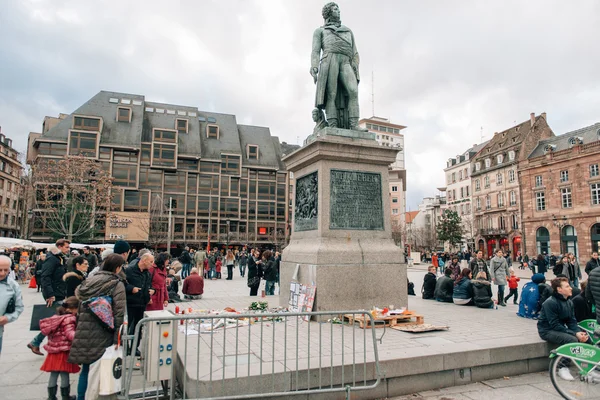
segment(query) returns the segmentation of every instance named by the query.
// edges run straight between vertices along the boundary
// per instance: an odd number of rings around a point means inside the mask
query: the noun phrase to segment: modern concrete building
[[[493,137],[473,158],[471,162],[471,174],[474,217],[474,223],[476,231],[475,244],[477,250],[483,250],[486,257],[491,257],[495,249],[502,249],[510,252],[513,260],[521,250],[522,235],[520,218],[521,212],[521,203],[517,169],[520,162],[524,161],[537,145],[540,140],[551,138],[555,135],[547,123],[545,113],[537,116],[532,112],[529,119],[504,131],[495,133]]]
[[[376,134],[376,140],[380,145],[388,147],[396,147],[401,149],[396,156],[396,161],[389,166],[389,190],[391,209],[392,231],[399,234],[404,228],[404,224],[406,208],[406,175],[404,151],[404,135],[400,132],[407,127],[391,123],[389,119],[373,116],[373,117],[359,120],[359,126],[368,130]]]
[[[83,155],[95,159],[114,177],[111,216],[104,215],[97,220],[97,237],[89,239],[113,241],[122,237],[133,243],[144,243],[149,235],[136,225],[148,219],[150,207],[156,200],[165,207],[172,198],[172,243],[177,244],[189,243],[206,245],[210,237],[211,243],[283,245],[288,235],[289,198],[288,177],[285,166],[281,161],[282,151],[278,138],[271,135],[269,128],[238,124],[234,115],[203,111],[195,107],[152,102],[141,95],[101,91],[70,114],[56,118],[46,117],[42,134],[30,134],[27,162],[32,163],[41,158],[61,158],[67,155]],[[49,240],[50,233],[44,222],[44,209],[35,209],[31,240]],[[129,229],[122,229],[122,223],[113,221],[128,221]]]
[[[446,201],[446,197],[438,195],[432,197],[425,197],[419,205],[419,211],[410,211],[406,214],[411,216],[405,219],[406,223],[406,233],[408,242],[411,246],[411,251],[429,250],[438,249],[443,247],[443,243],[437,241],[437,236],[436,231],[438,221],[443,211],[442,207],[445,207]]]
[[[521,191],[523,222],[523,241],[526,251],[530,257],[543,253],[563,254],[569,251],[578,256],[582,265],[589,260],[591,253],[600,249],[600,122],[590,126],[541,141],[519,165],[519,180]]]
[[[18,158],[18,152],[12,146],[12,139],[8,138],[2,133],[0,127],[0,236],[14,238],[20,237],[24,207],[21,197],[22,188],[21,181],[23,168]]]
[[[469,247],[473,250],[474,244],[475,230],[472,209],[472,194],[470,170],[470,160],[488,143],[487,141],[481,144],[475,144],[466,151],[447,161],[447,166],[444,170],[446,178],[446,204],[442,206],[442,210],[449,209],[458,213],[461,218],[464,232],[464,239],[460,250],[465,250]]]

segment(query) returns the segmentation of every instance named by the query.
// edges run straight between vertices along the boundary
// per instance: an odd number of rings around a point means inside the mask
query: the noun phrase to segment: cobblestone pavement
[[[379,356],[381,361],[427,354],[436,354],[448,352],[448,347],[453,350],[495,347],[504,344],[515,344],[539,342],[534,321],[523,319],[515,315],[517,308],[511,304],[498,310],[483,310],[470,307],[462,307],[423,300],[418,296],[409,296],[409,308],[425,316],[425,323],[440,324],[451,326],[448,332],[438,332],[417,336],[388,329],[379,348]],[[42,294],[21,285],[26,308],[19,320],[7,326],[4,333],[3,348],[0,358],[0,387],[4,388],[1,398],[5,400],[16,400],[45,399],[48,374],[39,370],[44,358],[31,353],[26,345],[37,333],[28,331],[33,304],[43,304]],[[189,305],[195,308],[204,309],[222,309],[227,306],[239,309],[249,306],[251,301],[268,300],[271,307],[279,305],[278,296],[264,298],[249,297],[245,279],[236,270],[233,281],[219,280],[206,282],[204,298]],[[472,388],[490,391],[492,387],[487,383],[453,388],[456,400],[484,397],[474,397],[478,391],[474,390],[465,395],[462,391]],[[409,279],[414,282],[418,294],[425,272],[425,265],[410,268],[408,272]],[[537,385],[551,384],[547,376],[537,377],[541,382],[526,385],[531,386],[530,391],[541,390]],[[426,398],[442,399],[445,392],[438,394],[428,392]],[[512,385],[505,390],[518,390]],[[534,397],[507,397],[502,398],[536,398]],[[72,375],[73,382],[77,379],[77,375]],[[521,285],[525,284],[527,279],[522,279]],[[515,382],[511,380],[500,384]],[[549,393],[552,386],[547,386]],[[173,310],[174,305],[168,307]]]

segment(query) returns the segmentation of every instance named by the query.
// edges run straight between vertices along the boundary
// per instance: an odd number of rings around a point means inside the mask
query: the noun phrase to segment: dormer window
[[[251,144],[247,145],[247,158],[250,160],[258,160],[259,154],[259,147],[256,145],[249,145]]]
[[[216,125],[207,125],[206,131],[207,133],[207,138],[212,138],[219,139],[219,127]]]
[[[556,146],[557,145],[549,144],[544,147],[544,153],[553,152],[555,150]]]
[[[491,159],[487,158],[489,159],[485,159],[485,167],[488,168],[491,166]]]
[[[475,170],[478,171],[481,169],[481,164],[480,162],[476,162],[475,165]]]
[[[81,117],[75,116],[73,122],[73,128],[76,129],[82,130],[99,131],[100,125],[100,119],[94,118]]]
[[[569,138],[568,142],[570,146],[571,147],[573,147],[575,145],[583,144],[583,138],[579,137],[573,137]]]
[[[512,150],[508,152],[508,157],[510,161],[514,160],[515,158],[515,151]]]
[[[177,141],[177,133],[173,130],[154,129],[153,136],[154,141],[172,143],[176,143]]]
[[[188,120],[186,119],[177,119],[176,122],[176,128],[179,134],[187,134],[188,132]]]
[[[123,122],[130,123],[131,121],[132,112],[131,108],[125,107],[118,107],[117,110],[117,121],[119,122]]]
[[[501,164],[503,161],[503,156],[504,155],[500,154],[498,155],[497,156],[497,164]]]

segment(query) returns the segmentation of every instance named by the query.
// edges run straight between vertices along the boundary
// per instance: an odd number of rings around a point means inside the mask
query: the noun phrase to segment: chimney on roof
[[[546,120],[547,115],[546,112],[543,112],[542,111],[541,116]]]
[[[532,112],[530,115],[530,125],[532,128],[535,122],[535,113]]]

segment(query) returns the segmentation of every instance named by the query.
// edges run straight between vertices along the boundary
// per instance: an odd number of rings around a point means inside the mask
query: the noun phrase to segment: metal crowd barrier
[[[368,327],[374,327],[374,319],[368,311],[256,313],[209,315],[192,314],[178,315],[166,311],[157,316],[146,317],[137,324],[134,336],[129,336],[135,350],[139,342],[143,359],[141,369],[135,369],[133,357],[125,357],[121,399],[248,399],[281,396],[302,395],[344,392],[348,400],[351,392],[373,389],[381,382],[376,336],[373,328],[361,329],[354,323],[343,322],[343,315],[363,316],[370,321]]]

